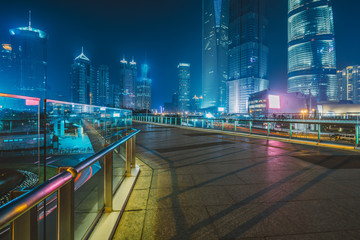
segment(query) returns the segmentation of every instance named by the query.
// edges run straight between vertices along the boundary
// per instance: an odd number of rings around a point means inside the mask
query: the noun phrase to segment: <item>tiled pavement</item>
[[[189,130],[151,125],[135,125],[143,131],[137,136],[137,157],[143,161],[138,163],[141,168],[141,173],[116,232],[114,239],[269,239],[274,240],[309,239],[360,239],[360,157],[358,153],[281,142],[235,136],[211,134]]]

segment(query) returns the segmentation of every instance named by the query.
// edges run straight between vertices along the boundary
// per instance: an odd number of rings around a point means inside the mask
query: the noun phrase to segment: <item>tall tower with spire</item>
[[[82,49],[81,54],[76,57],[71,67],[71,71],[70,75],[71,79],[71,101],[76,103],[89,104],[95,105],[97,97],[96,88],[95,73],[94,75],[93,67],[90,60],[84,53],[83,46]]]
[[[29,11],[29,22],[27,27],[21,27],[10,29],[11,42],[13,58],[12,65],[14,74],[12,88],[8,90],[11,93],[35,97],[46,97],[47,75],[47,43],[48,35],[43,31],[32,27],[31,18],[31,11]]]

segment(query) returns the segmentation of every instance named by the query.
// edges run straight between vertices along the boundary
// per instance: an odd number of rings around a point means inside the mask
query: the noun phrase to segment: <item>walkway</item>
[[[141,166],[141,173],[116,232],[114,239],[280,239],[321,239],[360,239],[360,155],[352,152],[259,139],[216,134],[184,129],[142,124],[134,126],[143,130],[137,138],[137,157],[144,162],[138,162]]]

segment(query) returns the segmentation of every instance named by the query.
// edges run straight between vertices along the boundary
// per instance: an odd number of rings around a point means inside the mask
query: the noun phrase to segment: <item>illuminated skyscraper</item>
[[[90,59],[85,56],[82,48],[81,54],[75,58],[71,68],[71,73],[70,73],[72,85],[71,88],[71,101],[76,103],[89,104],[96,104],[95,83],[95,78],[92,65]]]
[[[47,79],[47,34],[44,32],[31,26],[31,18],[29,18],[29,25],[26,27],[22,27],[10,29],[12,51],[13,57],[12,65],[14,72],[12,83],[13,88],[11,89],[11,93],[35,97],[45,97],[46,93]]]
[[[182,113],[190,111],[191,102],[190,89],[190,64],[186,63],[179,63],[178,68],[178,82],[179,86],[178,105],[179,111]]]
[[[149,77],[149,66],[146,64],[142,64],[141,67],[141,77],[138,79],[136,88],[136,109],[140,110],[144,110],[145,109],[150,111],[151,109],[151,85],[152,81]]]
[[[136,88],[137,70],[137,65],[135,61],[133,60],[129,63],[124,59],[120,61],[120,102],[121,108],[130,109],[135,109]]]
[[[336,60],[333,14],[331,0],[288,0],[288,11],[288,92],[300,92],[308,95],[311,90],[311,95],[316,96],[319,101],[335,101],[337,98],[337,83]]]
[[[360,66],[348,66],[348,67],[342,70],[337,72],[338,82],[337,88],[338,90],[338,96],[337,101],[346,100],[351,101],[355,104],[360,104]]]
[[[97,102],[96,104],[100,106],[108,106],[110,103],[110,90],[109,71],[109,67],[105,65],[101,65],[98,67],[97,74]]]
[[[268,55],[269,49],[264,43],[264,37],[266,24],[266,20],[263,13],[263,0],[230,0],[229,35],[229,78],[227,84],[227,92],[228,104],[227,108],[229,113],[247,113],[249,96],[254,93],[264,90],[268,88],[268,82],[267,78],[268,70]]]
[[[222,107],[226,107],[226,83],[228,76],[228,30],[229,0],[203,0],[203,40],[202,59],[203,63],[202,70],[202,85],[203,97],[202,108]]]
[[[0,49],[0,92],[6,93],[10,92],[13,84],[12,73],[12,48],[10,44],[1,44]]]

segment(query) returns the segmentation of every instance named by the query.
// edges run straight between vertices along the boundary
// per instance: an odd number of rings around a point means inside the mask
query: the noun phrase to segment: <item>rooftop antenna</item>
[[[31,10],[29,10],[29,29],[31,29]]]
[[[83,45],[82,48],[82,53],[80,54],[83,54]]]

